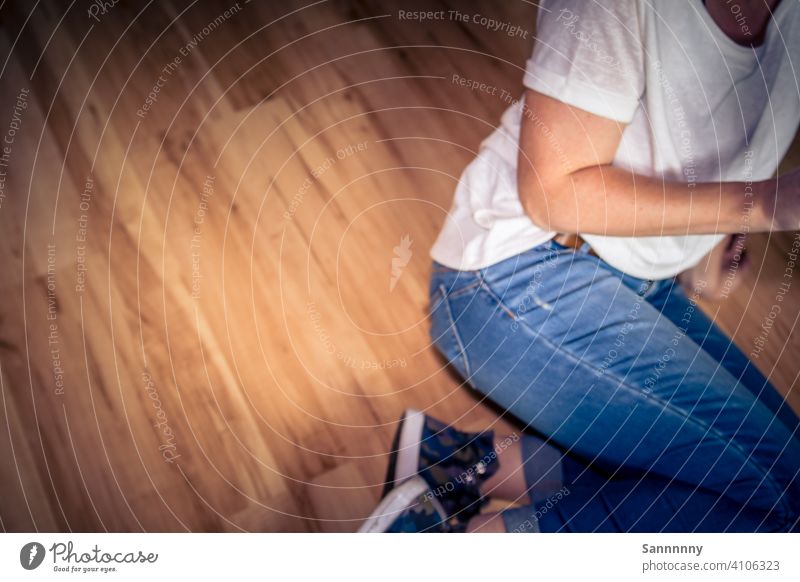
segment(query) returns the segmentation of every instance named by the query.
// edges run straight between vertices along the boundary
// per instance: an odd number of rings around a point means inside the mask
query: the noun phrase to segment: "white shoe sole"
[[[421,478],[411,478],[392,490],[388,495],[383,498],[376,508],[359,529],[357,533],[385,533],[401,512],[414,505],[425,492],[429,490],[426,482]]]
[[[404,413],[395,452],[394,469],[387,479],[389,488],[396,487],[417,474],[419,470],[420,450],[425,418],[425,414],[418,410],[409,408]]]

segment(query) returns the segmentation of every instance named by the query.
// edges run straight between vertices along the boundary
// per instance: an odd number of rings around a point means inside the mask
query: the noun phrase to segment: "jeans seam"
[[[436,287],[434,291],[430,293],[429,298],[429,304],[428,311],[431,316],[434,313],[443,299],[444,296],[441,289],[442,285],[441,284]]]
[[[440,284],[440,291],[442,294],[443,298],[442,302],[445,309],[449,324],[450,329],[455,339],[458,346],[459,354],[463,363],[467,381],[471,375],[471,369],[468,357],[453,316],[448,295],[445,291],[444,286]]]
[[[658,403],[663,409],[673,412],[696,427],[711,435],[720,442],[730,446],[749,464],[758,470],[762,477],[770,483],[785,512],[792,516],[791,509],[783,498],[783,492],[777,482],[761,464],[753,460],[739,445],[736,441],[729,439],[710,426],[658,396],[651,393],[645,396],[641,390],[631,385],[616,374],[610,373],[621,386],[634,395],[641,395]],[[543,341],[552,349],[560,351],[571,359],[578,365],[592,371],[596,374],[609,374],[608,370],[602,370],[576,356],[568,349],[562,346],[557,346],[547,337],[538,333],[528,325],[524,318],[516,318],[512,312],[511,316],[533,335]],[[500,300],[495,293],[482,278],[481,286],[505,311],[509,310]]]
[[[514,321],[517,322],[519,319],[517,315],[506,305],[503,302],[491,288],[481,279],[481,288],[496,301],[497,305]]]
[[[444,291],[444,295],[447,297],[451,297],[455,298],[460,296],[473,289],[480,285],[481,281],[479,279],[469,283],[450,292]]]
[[[518,321],[519,319],[517,315],[505,304],[485,279],[482,273],[477,273],[479,285],[491,297],[492,297],[499,307],[514,321]]]

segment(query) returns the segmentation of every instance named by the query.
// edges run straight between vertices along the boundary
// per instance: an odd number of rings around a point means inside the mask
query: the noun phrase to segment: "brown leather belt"
[[[572,233],[559,233],[554,238],[555,242],[563,246],[569,247],[575,250],[579,250],[586,241],[578,234]],[[594,256],[598,256],[594,250],[590,246],[588,253]]]

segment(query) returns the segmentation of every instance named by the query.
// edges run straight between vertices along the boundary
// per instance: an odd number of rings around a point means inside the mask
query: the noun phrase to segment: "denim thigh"
[[[671,321],[706,352],[745,386],[763,403],[767,406],[786,427],[796,435],[800,434],[800,419],[785,400],[749,358],[736,345],[697,305],[697,290],[692,290],[689,297],[675,279],[656,282],[656,286],[647,294],[647,301]]]
[[[647,300],[648,294],[658,292],[658,283],[626,277],[595,257],[550,242],[480,271],[454,271],[435,265],[431,285],[432,338],[447,359],[479,391],[572,454],[614,470],[631,468],[678,480],[776,514],[788,522],[797,518],[799,501],[797,475],[800,468],[800,445],[789,429],[755,395]]]

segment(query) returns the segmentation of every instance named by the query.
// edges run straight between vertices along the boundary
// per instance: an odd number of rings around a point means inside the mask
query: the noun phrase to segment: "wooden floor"
[[[414,6],[521,24],[525,33],[513,37],[458,18],[422,23],[400,19],[396,2],[328,0],[317,2],[175,2],[124,3],[87,15],[87,4],[50,3],[4,2],[0,7],[1,94],[0,133],[12,141],[3,153],[0,198],[0,381],[0,527],[6,531],[353,531],[376,501],[396,418],[406,406],[416,406],[457,424],[510,429],[509,424],[458,382],[429,345],[426,322],[428,251],[447,211],[458,176],[507,105],[501,98],[453,84],[454,73],[520,95],[521,68],[532,47],[535,9],[529,2],[417,2]],[[751,240],[755,268],[735,296],[707,307],[748,353],[765,333],[793,238],[783,235]],[[790,287],[756,362],[785,394],[798,382],[800,290]],[[797,389],[789,401],[800,406]]]

